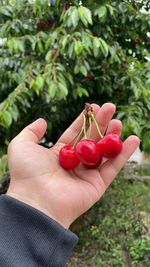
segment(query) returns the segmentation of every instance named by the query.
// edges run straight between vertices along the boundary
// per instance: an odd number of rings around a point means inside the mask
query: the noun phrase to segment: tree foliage
[[[55,141],[57,137],[71,121],[80,112],[85,101],[101,103],[107,101],[113,101],[118,106],[118,116],[124,123],[123,138],[131,134],[136,134],[143,139],[143,147],[145,151],[150,152],[150,140],[149,136],[150,130],[149,118],[150,112],[150,56],[148,52],[150,19],[149,10],[149,1],[111,1],[107,0],[99,1],[88,0],[84,1],[75,1],[25,0],[7,0],[0,2],[0,117],[0,143],[1,149],[6,150],[6,146],[12,137],[29,122],[40,116],[44,117],[48,122],[48,129],[47,140]]]

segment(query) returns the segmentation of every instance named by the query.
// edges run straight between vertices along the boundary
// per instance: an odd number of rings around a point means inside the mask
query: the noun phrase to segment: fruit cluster
[[[90,81],[94,80],[94,75],[92,73],[88,73],[86,77],[84,78],[88,81]]]
[[[82,127],[80,131],[74,140],[69,145],[65,145],[60,151],[59,154],[59,162],[62,167],[67,170],[71,170],[75,169],[81,162],[85,167],[90,168],[97,168],[100,164],[102,160],[103,157],[108,158],[113,158],[119,154],[121,152],[122,148],[122,141],[120,137],[115,133],[111,132],[107,134],[104,136],[101,134],[100,129],[93,112],[92,108],[90,104],[86,103],[85,105],[85,109],[83,111],[83,123]],[[92,123],[94,123],[95,124],[100,137],[100,140],[97,142],[91,139],[90,134],[91,136],[91,131]]]
[[[45,21],[41,19],[41,21],[40,19],[36,26],[37,30],[48,30],[52,28],[53,26],[54,28],[55,23],[53,19],[51,19],[47,21]]]

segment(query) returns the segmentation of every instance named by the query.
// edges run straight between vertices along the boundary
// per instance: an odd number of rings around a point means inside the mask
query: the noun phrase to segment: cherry
[[[89,168],[93,168],[94,166],[98,164],[100,156],[99,155],[99,149],[96,142],[92,140],[88,139],[83,139],[85,140],[82,140],[77,144],[75,148],[75,152],[77,157],[85,166]]]
[[[111,132],[107,134],[97,143],[98,148],[99,146],[100,155],[101,153],[104,157],[109,158],[113,158],[119,154],[121,152],[122,148],[122,141],[118,134]]]
[[[86,76],[86,80],[90,81],[94,79],[94,76],[90,73]]]
[[[72,146],[68,145],[64,146],[60,151],[59,156],[59,162],[62,167],[67,170],[71,170],[75,168],[79,165],[80,161],[76,156],[75,151],[75,150]]]
[[[38,30],[42,28],[44,22],[42,21],[44,20],[40,20],[37,24],[37,28]]]
[[[85,164],[83,165],[87,168],[90,169],[94,169],[98,168],[102,161],[102,157],[99,157],[99,161],[95,164],[92,165],[92,164],[89,166]]]
[[[46,22],[45,27],[45,28],[47,31],[50,27],[50,23],[48,22]]]
[[[85,103],[85,107],[83,111],[83,121],[82,126],[79,132],[76,137],[72,140],[71,145],[67,145],[62,148],[59,154],[59,160],[60,164],[64,169],[68,170],[72,170],[77,167],[80,163],[81,162],[86,168],[91,169],[98,168],[101,163],[103,157],[108,158],[113,158],[118,155],[121,151],[123,146],[122,141],[118,134],[111,132],[103,136],[101,132],[98,124],[95,118],[92,107],[89,103]],[[101,139],[97,143],[93,140],[89,139],[87,139],[87,133],[89,137],[91,132],[92,123],[95,123],[97,130]],[[80,141],[79,140],[84,136],[84,137],[85,138]],[[91,77],[87,76],[87,79],[91,79]]]

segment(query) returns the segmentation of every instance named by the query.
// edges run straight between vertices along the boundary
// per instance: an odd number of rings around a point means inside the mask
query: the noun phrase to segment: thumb
[[[47,128],[47,124],[45,120],[41,118],[38,119],[32,123],[30,124],[21,131],[15,138],[17,141],[30,141],[36,143],[38,143],[42,137],[43,137],[45,133]]]

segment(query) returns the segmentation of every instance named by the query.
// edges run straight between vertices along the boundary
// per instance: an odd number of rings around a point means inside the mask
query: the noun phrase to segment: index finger
[[[59,139],[58,142],[61,143],[69,144],[77,135],[80,131],[83,123],[83,113],[81,113],[77,118],[70,126],[62,135]],[[96,104],[92,104],[93,111],[95,115],[99,112],[100,108],[100,106]]]

